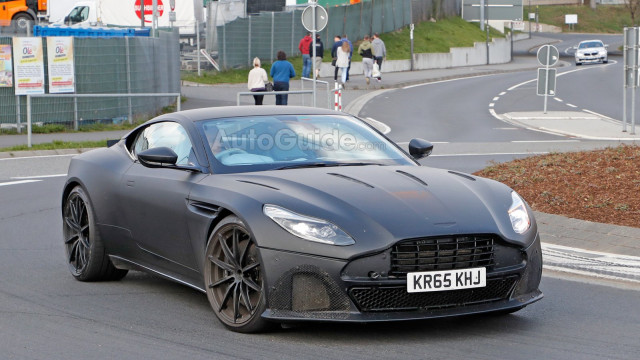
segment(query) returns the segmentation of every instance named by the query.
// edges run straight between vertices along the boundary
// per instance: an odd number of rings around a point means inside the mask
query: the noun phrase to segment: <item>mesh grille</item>
[[[394,276],[405,277],[408,272],[414,272],[457,269],[476,267],[490,267],[495,265],[494,254],[494,239],[490,236],[479,236],[466,236],[420,239],[415,239],[401,242],[393,246],[391,254],[391,268],[390,275]]]
[[[481,288],[421,293],[407,293],[406,286],[380,287],[355,287],[350,289],[350,295],[360,310],[364,312],[383,311],[432,310],[453,307],[459,307],[501,300],[506,299],[512,291],[519,277],[514,275],[510,277],[487,279],[487,287]]]
[[[347,317],[350,306],[348,297],[331,278],[328,273],[316,266],[310,265],[302,265],[291,269],[281,276],[270,292],[269,299],[269,306],[275,316],[288,317],[315,318],[338,319]]]

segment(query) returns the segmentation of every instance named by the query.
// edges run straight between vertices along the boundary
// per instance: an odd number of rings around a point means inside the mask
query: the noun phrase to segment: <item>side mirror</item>
[[[69,16],[65,16],[64,20],[63,21],[64,24],[69,25],[70,25],[70,20]]]
[[[605,44],[604,47],[606,49],[608,49],[609,45],[607,44]]]
[[[410,155],[417,159],[423,158],[429,156],[433,149],[433,145],[428,141],[419,138],[415,138],[410,141],[409,146],[409,151]]]
[[[175,166],[177,161],[178,156],[172,149],[165,147],[158,147],[145,150],[137,154],[138,159],[142,165],[147,167],[154,168],[169,166]]]

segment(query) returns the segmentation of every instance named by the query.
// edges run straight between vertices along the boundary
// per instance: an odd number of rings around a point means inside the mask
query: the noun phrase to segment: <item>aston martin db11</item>
[[[463,173],[422,166],[416,160],[429,155],[434,145],[422,139],[411,140],[408,153],[360,119],[343,113],[310,108],[265,106],[200,109],[162,115],[141,125],[110,146],[81,154],[72,158],[62,196],[63,231],[67,265],[74,277],[80,281],[119,280],[130,270],[143,270],[205,292],[216,316],[229,329],[241,332],[259,332],[274,323],[305,321],[371,322],[433,318],[469,314],[514,312],[542,298],[539,288],[542,266],[539,234],[530,207],[515,191],[498,182]]]

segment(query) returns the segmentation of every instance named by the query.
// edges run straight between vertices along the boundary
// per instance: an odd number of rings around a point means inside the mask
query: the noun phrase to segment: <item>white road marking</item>
[[[493,101],[498,101],[499,99],[499,97],[495,97],[494,96]]]
[[[10,182],[0,183],[0,187],[2,186],[6,186],[23,184],[36,182],[40,182],[42,180],[22,180],[20,181],[16,181]]]
[[[640,283],[640,257],[613,254],[557,245],[554,244],[542,243],[542,247],[544,263],[543,267],[547,269],[597,277],[609,279]]]
[[[577,108],[577,106],[569,103],[566,104],[566,105],[573,108]]]
[[[559,98],[555,98],[553,99],[559,102],[563,102],[563,100]]]
[[[495,104],[493,103],[489,103],[489,107],[494,107]]]
[[[430,85],[449,82],[463,80],[478,78],[496,75],[497,74],[486,74],[484,75],[480,75],[467,77],[451,79],[438,81],[427,83],[411,85],[401,88],[404,89],[409,89],[417,87]]]
[[[507,93],[503,91],[503,92],[500,93],[499,96],[502,96],[506,94]]]
[[[47,178],[62,177],[67,176],[66,172],[65,174],[43,175],[32,176],[18,177],[11,177],[11,179],[17,179],[15,180],[26,179],[34,179]]]
[[[602,114],[592,111],[585,109],[581,109],[585,112],[601,117],[612,120],[616,120],[612,118]]]
[[[374,127],[376,123],[378,125],[383,129],[381,130],[380,131],[384,134],[388,134],[391,130],[391,128],[387,125],[384,123],[374,119],[370,117],[366,117],[366,119],[374,123]]]
[[[519,130],[519,128],[513,127],[504,127],[500,128],[493,128],[493,130]]]
[[[490,108],[489,111],[491,115],[495,118],[497,118],[497,119],[502,121],[502,120],[497,114],[493,108]]]
[[[556,143],[575,142],[580,142],[580,140],[520,140],[518,141],[510,141],[513,143]]]
[[[0,161],[16,160],[33,159],[49,158],[60,157],[72,157],[78,155],[79,155],[79,153],[77,154],[72,154],[52,155],[32,156],[21,157],[1,158],[0,157]]]
[[[545,155],[550,153],[548,152],[516,152],[514,153],[472,153],[450,154],[438,154],[428,156],[430,157],[442,157],[463,156],[494,156],[517,155]]]

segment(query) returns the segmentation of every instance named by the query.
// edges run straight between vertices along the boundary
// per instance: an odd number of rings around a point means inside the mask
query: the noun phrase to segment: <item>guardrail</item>
[[[331,109],[330,89],[328,81],[316,80],[309,78],[301,77],[301,89],[304,90],[304,85],[305,81],[309,81],[314,82],[314,80],[317,84],[321,84],[326,85],[327,104],[327,108]],[[304,106],[304,99],[303,97],[303,103],[302,103]]]
[[[278,95],[301,94],[313,94],[313,90],[297,90],[293,91],[275,91],[253,92],[238,92],[237,95],[237,106],[240,106],[240,102],[241,96],[258,95]]]
[[[31,98],[74,98],[74,130],[78,131],[78,98],[120,98],[124,97],[128,98],[128,120],[130,124],[133,122],[132,105],[131,98],[136,97],[176,97],[176,112],[181,110],[181,93],[129,93],[127,94],[36,94],[26,95],[27,105],[26,103],[27,117],[27,146],[32,147],[32,119]],[[18,122],[18,128],[21,126]]]

